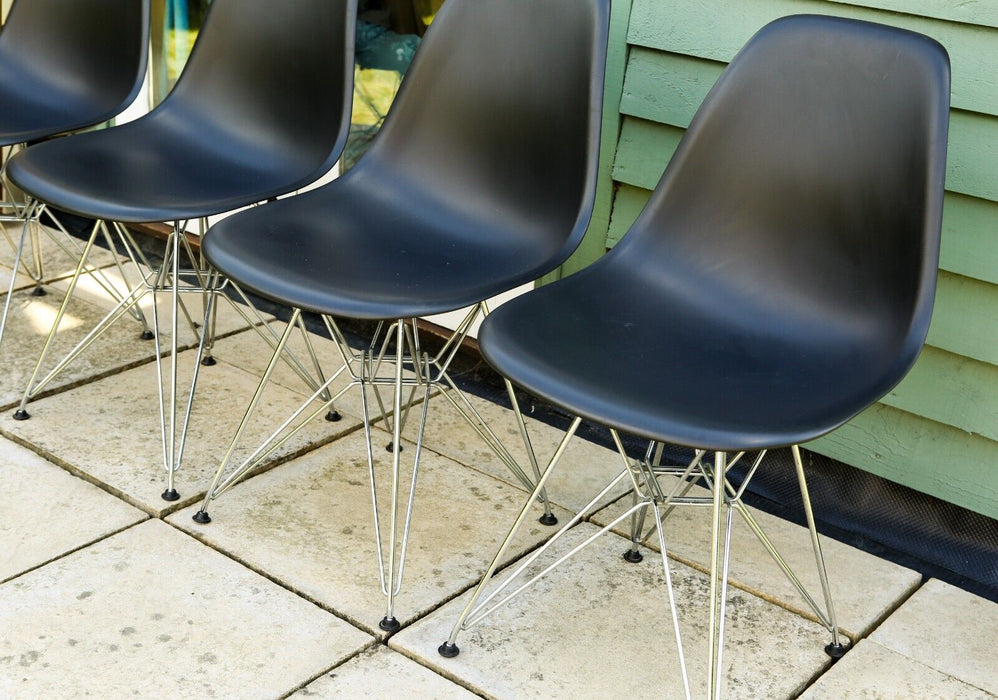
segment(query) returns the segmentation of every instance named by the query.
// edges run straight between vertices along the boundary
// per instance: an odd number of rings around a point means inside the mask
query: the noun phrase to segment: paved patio
[[[345,420],[308,427],[274,457],[279,465],[237,486],[214,503],[210,525],[197,525],[191,518],[270,353],[257,335],[231,309],[222,313],[216,365],[202,371],[187,458],[176,485],[183,498],[173,505],[159,499],[163,487],[152,344],[139,339],[138,328],[124,320],[30,408],[32,420],[13,422],[11,414],[64,285],[69,263],[54,263],[48,297],[31,297],[24,279],[0,355],[0,637],[0,698],[305,698],[403,697],[414,698],[663,698],[682,697],[660,560],[650,554],[639,565],[622,562],[626,538],[611,533],[460,639],[461,655],[447,661],[436,652],[527,494],[444,401],[431,401],[405,579],[397,604],[402,630],[388,637],[376,625],[383,614],[358,395],[348,395],[338,406]],[[998,698],[998,605],[834,541],[824,541],[842,629],[857,643],[835,666],[822,650],[829,638],[746,527],[736,525],[724,671],[728,698]],[[682,509],[669,519],[666,533],[681,610],[680,621],[695,688],[706,687],[708,512]],[[597,445],[577,439],[548,488],[562,520],[616,472],[619,457]],[[309,392],[292,373],[281,370],[243,444],[250,449]],[[809,585],[817,585],[806,530],[760,512],[759,518]],[[110,305],[96,292],[72,307],[59,343],[64,348]],[[512,448],[519,443],[511,412],[483,400],[473,399]],[[517,540],[511,558],[520,558],[552,533],[535,522]],[[550,454],[560,435],[553,427],[529,422],[540,455]],[[626,504],[614,502],[571,534],[582,539]],[[332,369],[336,354],[329,342],[315,340]],[[193,349],[181,355],[192,366]]]

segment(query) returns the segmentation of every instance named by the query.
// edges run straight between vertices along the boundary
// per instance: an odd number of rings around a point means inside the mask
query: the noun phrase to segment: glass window
[[[159,103],[172,87],[184,67],[211,0],[152,0],[152,58],[151,67],[154,104]]]
[[[381,125],[424,33],[445,0],[359,0],[356,43],[355,88],[351,130],[343,160],[343,169],[349,168],[363,152]],[[188,57],[211,0],[153,0],[153,45],[152,66],[154,103],[161,101],[179,76]],[[275,3],[274,12],[282,11],[280,3]]]

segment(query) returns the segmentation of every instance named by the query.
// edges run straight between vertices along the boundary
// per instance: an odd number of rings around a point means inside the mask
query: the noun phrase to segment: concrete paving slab
[[[15,273],[11,266],[0,264],[0,304],[3,301],[9,288],[11,276]],[[35,284],[30,277],[22,272],[17,272],[17,280],[14,287],[15,291],[31,287]],[[0,251],[3,251],[3,243],[0,243]],[[13,263],[13,257],[7,262]]]
[[[291,700],[310,698],[325,700],[354,700],[358,698],[404,698],[446,700],[470,700],[479,697],[460,686],[438,675],[399,653],[379,645],[362,652],[359,656],[336,668],[290,697]]]
[[[0,564],[0,581],[4,581],[145,519],[145,514],[83,480],[72,475],[27,449],[0,437]]]
[[[0,415],[0,429],[32,443],[48,454],[99,481],[148,512],[158,515],[202,498],[226,450],[257,384],[255,376],[223,363],[201,370],[183,464],[176,476],[176,486],[183,500],[171,504],[160,498],[166,483],[154,362],[30,404],[31,420],[15,422],[9,412]],[[281,387],[273,387],[265,393],[235,455],[244,458],[264,440],[300,403],[300,396]],[[271,462],[356,429],[360,423],[347,417],[337,423],[316,420],[272,455]],[[186,400],[195,354],[193,350],[180,354],[180,405]]]
[[[921,584],[921,574],[826,537],[820,537],[839,627],[852,638],[864,637]],[[755,594],[779,602],[804,615],[814,615],[805,600],[782,572],[744,520],[736,514],[733,522],[730,579]],[[824,609],[824,600],[808,529],[752,508],[748,508],[751,513],[818,604]],[[671,555],[704,571],[709,571],[711,514],[710,508],[691,506],[674,510],[666,520],[665,539]],[[592,520],[602,525],[612,521],[630,505],[630,499],[626,498],[598,513]],[[621,534],[629,537],[629,519],[616,529]],[[690,495],[710,496],[708,490],[696,487]],[[647,545],[657,551],[657,540],[654,535]]]
[[[998,665],[994,661],[994,653],[998,645],[998,605],[948,584],[932,579],[924,585],[871,635],[871,639],[885,647],[917,661],[946,675],[953,677],[998,696]]]
[[[385,614],[386,599],[380,589],[364,433],[358,431],[235,487],[215,502],[210,512],[214,522],[203,526],[191,521],[196,506],[169,516],[169,521],[306,596],[332,608],[362,628],[381,634],[376,625]],[[420,463],[404,582],[396,603],[395,616],[404,625],[476,582],[525,499],[521,491],[425,450]],[[379,447],[375,453],[383,533],[387,540],[391,455]],[[551,530],[532,520],[513,552],[522,552],[548,536]],[[403,493],[407,495],[414,445],[406,442],[403,454]],[[382,432],[374,444],[381,444],[388,436]]]
[[[941,673],[911,659],[868,640],[862,640],[854,649],[850,651],[801,696],[800,700],[993,700],[995,696]]]
[[[52,291],[46,296],[36,297],[26,290],[14,294],[8,319],[8,326],[0,350],[0,362],[5,370],[0,376],[0,406],[9,407],[19,402],[63,298],[59,292]],[[113,372],[140,362],[147,362],[155,356],[152,342],[139,340],[140,328],[134,321],[117,323],[49,384],[45,390],[55,390]],[[71,305],[63,319],[43,369],[42,377],[65,356],[106,313],[103,309],[85,302],[76,302]]]
[[[683,689],[660,557],[649,555],[639,564],[628,564],[619,557],[624,541],[611,533],[601,538],[477,626],[461,634],[457,642],[462,652],[455,659],[442,659],[436,648],[445,640],[471,593],[464,594],[390,639],[389,644],[434,669],[455,678],[485,696],[500,698],[618,698],[683,697]],[[730,591],[723,662],[725,698],[766,699],[793,697],[830,662],[823,649],[828,633],[814,623],[742,591]],[[708,606],[709,584],[706,576],[675,562],[672,571],[693,697],[706,697]],[[566,536],[566,548],[597,532],[594,526],[583,523]]]
[[[0,586],[0,698],[132,697],[273,698],[289,692],[370,643],[371,637],[157,520],[151,520]]]
[[[578,511],[593,496],[605,487],[621,468],[621,460],[618,453],[575,436],[548,484],[548,493],[553,502],[573,512]],[[521,483],[444,396],[431,399],[428,411],[425,444],[434,451],[522,488]],[[533,474],[513,411],[476,396],[468,395],[469,400],[528,475]],[[564,434],[561,430],[532,419],[527,416],[528,432],[541,470],[545,467]],[[415,424],[406,425],[406,435],[412,440],[415,435]],[[625,493],[627,488],[619,487],[612,492],[611,498]]]

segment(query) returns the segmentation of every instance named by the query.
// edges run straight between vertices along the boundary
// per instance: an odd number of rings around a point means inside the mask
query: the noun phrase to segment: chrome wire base
[[[193,250],[185,230],[187,222],[176,222],[166,241],[161,264],[152,265],[126,227],[120,224],[97,221],[77,257],[78,263],[39,355],[15,415],[20,420],[30,418],[27,405],[42,394],[60,374],[70,366],[110,328],[123,317],[131,316],[141,323],[140,339],[154,341],[158,400],[162,445],[162,466],[167,476],[162,498],[168,502],[177,502],[181,496],[175,486],[175,475],[181,466],[199,368],[213,364],[211,353],[217,326],[216,294],[226,283],[208,269],[204,260]],[[116,304],[67,354],[44,373],[60,325],[84,276],[95,279],[98,285]],[[178,350],[197,344],[198,356],[208,361],[195,363],[186,400],[182,402],[179,390]],[[99,239],[112,251],[121,282],[116,284],[88,261]],[[255,308],[248,311],[233,301],[233,306],[254,329],[272,331]],[[153,323],[147,323],[140,304],[147,298],[151,299]],[[192,317],[188,300],[193,294],[202,303],[202,310]],[[193,340],[182,344],[180,337],[182,325]],[[162,319],[164,302],[169,305],[168,319]],[[199,224],[202,234],[208,222],[202,220]],[[164,324],[169,326],[168,339],[164,337]],[[22,238],[22,249],[27,232],[26,226]]]
[[[186,436],[186,414],[182,430],[178,430],[177,383],[177,359],[179,319],[182,312],[197,339],[201,335],[180,297],[180,293],[201,292],[200,287],[186,288],[181,285],[182,276],[200,280],[204,276],[197,270],[180,270],[181,247],[185,247],[190,260],[196,260],[178,223],[168,238],[162,265],[154,268],[141,251],[127,228],[120,224],[97,221],[78,256],[78,264],[69,282],[65,296],[56,314],[26,387],[16,415],[26,415],[28,403],[41,395],[49,385],[105,332],[121,318],[128,315],[139,321],[142,329],[139,338],[155,339],[155,357],[159,378],[160,412],[163,442],[163,465],[169,475],[163,497],[170,502],[180,499],[172,480]],[[100,288],[117,303],[68,353],[43,375],[43,371],[65,314],[84,275],[96,279]],[[88,261],[99,238],[112,251],[121,282],[116,284]],[[160,331],[160,297],[162,293],[169,294],[172,318],[169,350],[164,348]],[[150,328],[139,303],[148,295],[152,296],[153,323]],[[165,381],[170,387],[168,396],[164,396],[163,385]],[[165,367],[165,357],[170,357],[170,368]],[[118,252],[124,250],[124,259]]]
[[[644,559],[639,547],[656,537],[660,552],[686,698],[691,698],[690,686],[664,534],[665,519],[680,505],[711,508],[710,604],[707,649],[709,663],[708,698],[718,700],[722,695],[722,674],[733,513],[739,514],[806,602],[817,620],[831,632],[832,641],[825,650],[833,657],[839,658],[847,648],[839,632],[798,446],[792,449],[825,605],[821,605],[812,597],[742,501],[746,488],[763,461],[765,451],[759,453],[737,489],[729,479],[730,471],[745,455],[744,451],[731,457],[721,451],[714,454],[713,464],[705,459],[705,451],[699,449],[687,466],[661,466],[661,445],[650,444],[644,459],[636,460],[627,457],[617,431],[610,431],[625,468],[547,542],[526,557],[498,584],[492,580],[501,561],[582,420],[576,418],[558,448],[454,626],[451,633],[438,650],[445,659],[459,655],[457,641],[460,633],[478,624],[604,534],[630,518],[631,544],[622,555],[626,562],[637,563]],[[538,572],[527,572],[537,559],[550,551],[569,530],[601,508],[607,495],[620,483],[631,483],[632,504],[610,523]],[[710,495],[700,495],[692,491],[696,485],[706,485]],[[649,514],[653,522],[644,524]]]
[[[269,364],[194,519],[201,524],[211,522],[208,510],[210,503],[252,473],[263,468],[267,458],[316,418],[328,415],[334,401],[355,387],[360,388],[381,592],[386,598],[386,612],[378,627],[389,634],[401,627],[395,613],[395,601],[401,589],[428,407],[433,390],[453,407],[523,484],[532,490],[540,476],[531,452],[532,478],[527,474],[448,374],[448,370],[476,317],[487,310],[483,304],[472,309],[442,349],[431,355],[422,349],[416,319],[397,319],[379,324],[369,345],[361,350],[352,349],[334,318],[323,315],[322,320],[339,351],[343,366],[332,375],[255,450],[233,467],[234,453],[277,365],[284,359],[290,337],[296,332],[308,337],[300,310],[294,310],[285,330],[277,342]],[[382,419],[391,437],[385,448],[391,455],[391,466],[387,476],[377,468],[375,441],[372,425]],[[418,412],[414,449],[402,446],[405,427],[413,410]],[[526,444],[530,444],[525,424],[517,408],[518,426]],[[553,517],[542,486],[538,496],[545,505],[545,511]],[[343,385],[333,393],[332,384],[341,379]],[[387,510],[387,529],[382,521]],[[511,385],[507,387],[515,403]]]

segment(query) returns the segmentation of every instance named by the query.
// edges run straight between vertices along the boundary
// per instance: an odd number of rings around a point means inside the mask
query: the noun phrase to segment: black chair
[[[170,396],[160,402],[163,415],[164,463],[168,476],[165,500],[180,498],[173,483],[182,455],[196,368],[178,440],[177,375],[178,318],[185,313],[195,334],[199,333],[178,296],[186,290],[201,293],[208,280],[185,236],[186,222],[198,220],[205,229],[206,217],[270,199],[310,184],[329,169],[342,151],[350,120],[356,0],[287,0],[278,7],[268,0],[214,0],[184,72],[166,99],[147,116],[119,127],[39,144],[16,155],[7,167],[11,181],[38,200],[75,214],[98,219],[80,262],[81,266],[105,222],[173,222],[160,269],[142,268],[141,280],[82,342],[44,378],[38,380],[51,340],[79,279],[74,276],[15,418],[28,419],[25,406],[63,367],[147,293],[170,292],[172,310]],[[138,268],[144,260],[119,224],[120,242]],[[195,268],[185,274],[179,263],[185,252]],[[202,343],[211,342],[210,320],[199,337]],[[157,332],[157,363],[163,375],[162,353]],[[158,305],[153,304],[154,320],[158,330]],[[191,288],[180,285],[183,280],[196,282]]]
[[[386,384],[395,388],[390,417],[393,485],[389,545],[382,547],[376,506],[375,521],[383,589],[388,599],[382,630],[398,629],[393,605],[401,579],[412,502],[409,498],[401,543],[396,534],[401,429],[417,388],[423,397],[411,484],[414,488],[430,387],[437,387],[531,490],[537,475],[528,477],[446,374],[459,344],[489,297],[533,280],[560,265],[578,245],[589,223],[594,201],[609,9],[608,0],[547,0],[543,2],[448,0],[428,31],[381,131],[360,161],[344,176],[320,189],[239,214],[213,226],[204,239],[204,253],[215,268],[247,289],[295,309],[289,331],[302,310],[319,314],[341,349],[352,386],[363,386],[369,464],[375,477],[366,389]],[[290,417],[269,440],[221,481],[243,426],[238,431],[195,520],[208,523],[208,503],[258,463],[261,456],[291,435],[286,430],[312,405],[309,401]],[[471,310],[450,341],[433,357],[422,352],[415,318],[470,306]],[[354,354],[333,317],[384,321],[366,351]],[[257,399],[269,379],[269,369],[258,390]],[[326,409],[321,402],[308,419]],[[543,522],[553,522],[549,509]]]
[[[37,224],[45,206],[14,193],[6,182],[7,159],[21,146],[60,134],[89,127],[112,119],[134,100],[144,79],[149,39],[150,9],[148,0],[111,0],[99,3],[85,3],[78,0],[16,0],[0,35],[0,211],[0,231],[14,252],[14,274],[21,268],[36,282],[35,294],[42,294],[43,262],[40,249],[40,231],[45,230]],[[7,317],[16,282],[13,274],[0,318],[0,343],[4,335]],[[82,252],[73,239],[51,236],[54,243],[73,257]],[[15,223],[21,227],[20,243],[9,235],[4,223]],[[114,287],[98,275],[98,282],[110,292]],[[31,265],[24,260],[25,249],[31,246]],[[61,227],[60,221],[49,212],[54,223]]]
[[[495,368],[529,392],[576,415],[566,442],[583,418],[609,427],[623,455],[619,432],[697,449],[689,466],[663,469],[650,460],[628,460],[619,480],[632,479],[636,503],[621,519],[652,509],[668,581],[661,516],[674,505],[694,501],[712,506],[713,524],[709,653],[711,698],[719,697],[731,516],[734,510],[754,522],[740,498],[760,459],[736,487],[728,470],[744,453],[791,445],[827,606],[813,609],[832,634],[831,655],[842,651],[797,445],[830,432],[876,401],[898,383],[917,358],[929,326],[937,273],[949,107],[949,63],[945,50],[933,40],[904,30],[831,17],[799,16],[777,20],[760,31],[735,58],[704,101],[642,214],[618,246],[584,271],[506,303],[485,320],[479,337],[482,353]],[[455,656],[458,632],[485,616],[497,595],[536,558],[532,555],[501,588],[481,597],[507,545],[503,546],[440,653]],[[691,498],[688,487],[697,479],[711,488],[710,499]],[[537,487],[541,488],[558,459],[548,465]],[[636,542],[624,558],[638,559]]]

